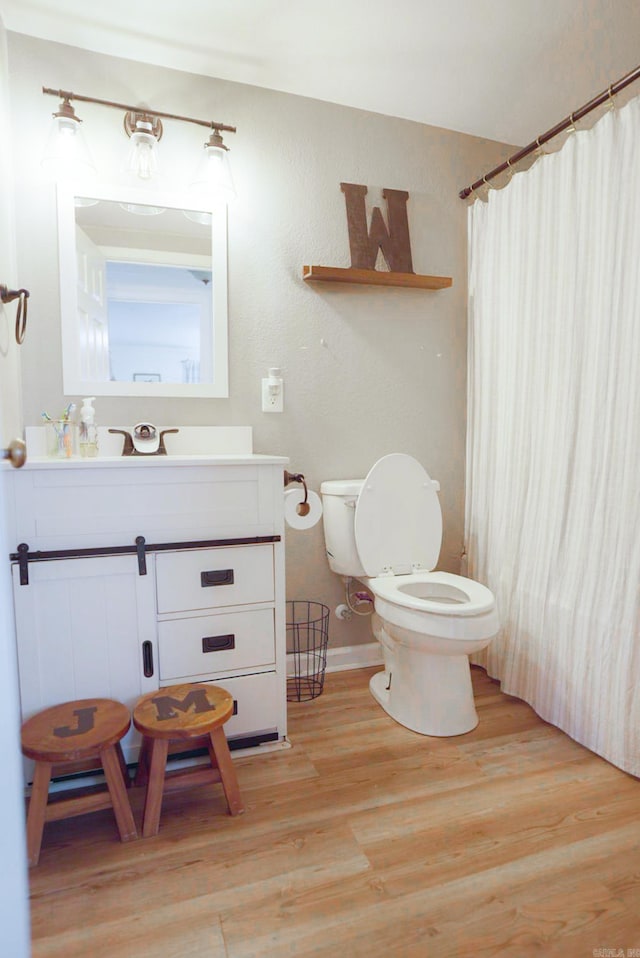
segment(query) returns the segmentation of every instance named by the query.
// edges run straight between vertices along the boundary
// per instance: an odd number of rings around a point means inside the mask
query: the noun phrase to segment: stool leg
[[[149,756],[151,744],[151,740],[147,736],[143,736],[138,758],[138,763],[134,779],[134,787],[145,785],[148,781],[149,769]]]
[[[137,832],[122,772],[121,764],[115,746],[110,746],[99,752],[120,836],[122,842],[137,839]]]
[[[33,785],[29,801],[27,819],[27,849],[29,866],[34,866],[38,864],[45,820],[46,808],[48,800],[48,793],[51,776],[52,764],[38,761],[35,764]]]
[[[215,761],[219,769],[222,784],[230,815],[237,815],[244,812],[244,806],[241,796],[235,770],[224,731],[221,725],[210,732],[211,747],[215,756]]]
[[[143,817],[143,837],[147,838],[158,834],[163,794],[166,765],[169,741],[164,739],[153,739],[151,745],[151,757]]]
[[[132,783],[122,749],[121,742],[117,742],[114,746],[121,770],[123,780],[127,789],[132,787]]]

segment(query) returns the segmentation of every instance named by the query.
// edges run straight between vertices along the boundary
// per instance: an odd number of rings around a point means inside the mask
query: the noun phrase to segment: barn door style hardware
[[[50,560],[114,556],[131,554],[136,555],[139,575],[147,575],[146,557],[148,553],[154,552],[226,547],[228,546],[269,544],[281,541],[281,535],[276,535],[206,540],[196,540],[148,544],[142,535],[136,537],[135,543],[122,546],[105,546],[90,548],[73,548],[57,550],[39,550],[31,552],[28,543],[20,543],[15,553],[9,555],[10,561],[18,564],[20,576],[20,585],[29,585],[29,563]],[[231,573],[231,582],[233,582],[233,570],[224,570],[225,574]]]
[[[17,299],[18,303],[15,326],[15,338],[18,345],[22,345],[26,333],[29,291],[23,288],[16,290],[10,289],[6,284],[0,284],[0,302],[7,305]]]
[[[303,266],[303,280],[308,281],[337,282],[432,289],[440,289],[452,286],[452,278],[416,274],[413,269],[407,209],[409,192],[384,188],[381,195],[387,204],[387,224],[379,207],[373,207],[370,226],[367,222],[365,199],[368,189],[363,184],[340,183],[340,187],[345,196],[351,263],[350,268]],[[389,270],[376,270],[375,265],[380,251]]]

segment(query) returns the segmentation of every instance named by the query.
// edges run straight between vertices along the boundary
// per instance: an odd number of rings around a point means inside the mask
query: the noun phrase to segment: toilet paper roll
[[[322,516],[322,506],[320,498],[315,492],[309,490],[307,500],[310,510],[306,515],[302,516],[298,514],[297,507],[304,499],[304,489],[300,488],[297,488],[285,491],[284,517],[287,524],[291,527],[297,529],[307,529],[317,524]]]

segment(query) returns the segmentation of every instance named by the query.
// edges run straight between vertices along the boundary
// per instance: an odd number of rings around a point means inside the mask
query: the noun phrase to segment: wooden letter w
[[[410,194],[405,191],[383,189],[382,194],[387,203],[388,219],[388,231],[379,207],[373,207],[370,231],[367,227],[365,203],[367,186],[347,183],[340,183],[341,189],[345,195],[351,259],[351,268],[374,269],[379,248],[390,270],[396,272],[413,273],[406,203]]]

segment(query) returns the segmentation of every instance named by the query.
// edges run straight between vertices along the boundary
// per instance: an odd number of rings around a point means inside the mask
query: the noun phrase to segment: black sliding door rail
[[[28,585],[28,563],[52,560],[137,554],[139,575],[146,575],[146,552],[176,551],[244,545],[256,545],[273,543],[281,541],[280,535],[184,541],[148,544],[143,536],[138,536],[134,544],[121,546],[109,546],[89,548],[30,551],[27,543],[22,543],[17,547],[17,551],[9,555],[10,561],[18,563],[20,570],[20,585]]]

